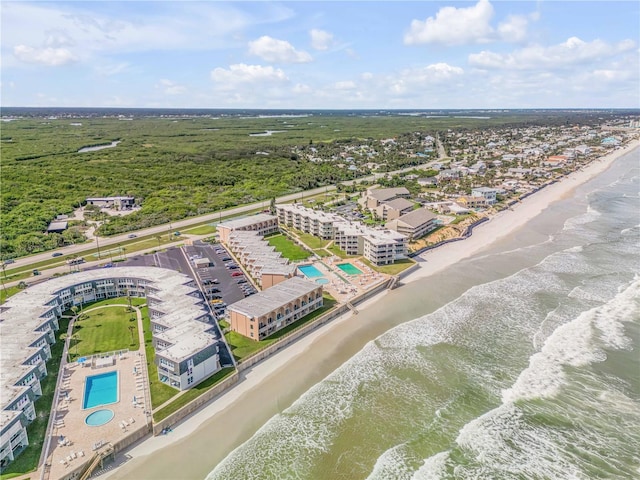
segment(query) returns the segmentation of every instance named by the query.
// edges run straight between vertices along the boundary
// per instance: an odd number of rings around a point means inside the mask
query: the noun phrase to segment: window
[[[193,376],[191,376],[187,378],[187,384],[189,385],[193,383]]]

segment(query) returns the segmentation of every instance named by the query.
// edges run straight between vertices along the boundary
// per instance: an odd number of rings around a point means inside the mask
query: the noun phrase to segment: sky
[[[485,0],[463,1],[367,1],[215,2],[165,1],[15,2],[4,0],[0,3],[1,42],[0,97],[1,106],[314,109],[567,108],[640,108],[640,1],[507,1]]]

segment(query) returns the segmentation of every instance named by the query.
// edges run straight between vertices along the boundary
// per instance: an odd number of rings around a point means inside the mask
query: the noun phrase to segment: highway
[[[164,235],[170,232],[180,231],[189,227],[209,221],[213,222],[217,221],[222,217],[238,216],[254,210],[268,208],[270,201],[266,200],[211,213],[201,216],[193,217],[137,231],[130,231],[124,234],[111,237],[100,237],[97,241],[101,250],[108,250],[108,246],[115,246],[119,243],[131,241],[129,236],[133,233],[140,237],[150,236],[158,234]],[[53,251],[49,251],[26,257],[16,258],[13,264],[7,265],[6,271],[7,275],[11,275],[11,271],[17,268],[23,268],[33,264],[51,259]],[[276,198],[276,203],[285,203],[328,192],[336,189],[335,185],[329,185]],[[388,175],[392,175],[418,169],[428,169],[432,162],[423,165],[409,167],[391,172],[378,173],[348,181],[340,182],[344,185],[350,185],[364,181],[372,181]],[[66,246],[54,250],[61,253],[66,256],[79,254],[97,248],[96,239],[82,244]],[[43,276],[45,272],[66,271],[69,267],[66,266],[43,270]],[[203,236],[190,236],[190,238],[203,238],[211,235]],[[181,239],[175,243],[183,243],[185,239]],[[8,287],[15,282],[7,283]],[[168,244],[161,247],[167,249]]]

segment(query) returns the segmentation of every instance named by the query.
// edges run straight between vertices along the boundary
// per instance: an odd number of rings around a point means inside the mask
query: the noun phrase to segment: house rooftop
[[[397,220],[412,227],[418,227],[436,218],[436,216],[432,212],[425,208],[420,208],[399,217]]]

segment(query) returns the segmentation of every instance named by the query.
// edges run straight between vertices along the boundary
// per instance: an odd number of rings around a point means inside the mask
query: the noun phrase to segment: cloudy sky
[[[252,108],[418,108],[535,108],[640,107],[639,1],[436,1],[208,2],[170,1],[17,2],[1,1],[1,106],[22,106]]]

